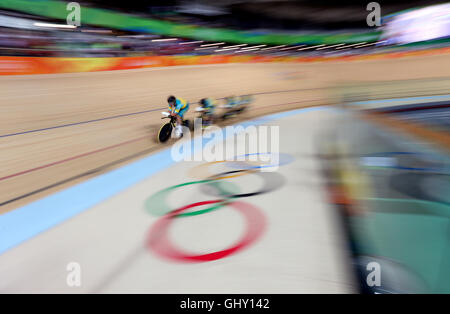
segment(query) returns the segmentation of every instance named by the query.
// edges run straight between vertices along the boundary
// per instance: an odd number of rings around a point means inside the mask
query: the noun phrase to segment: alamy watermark
[[[71,262],[67,264],[66,269],[68,273],[66,277],[66,284],[70,287],[80,287],[81,285],[81,267],[79,263],[75,262]]]
[[[369,262],[366,267],[366,270],[371,272],[367,275],[366,280],[366,282],[369,287],[380,287],[381,285],[381,267],[379,263],[375,262]]]
[[[368,26],[372,27],[377,26],[381,26],[381,7],[379,3],[377,2],[370,2],[369,4],[368,2],[366,9],[367,11],[371,11],[367,16],[366,21]]]
[[[75,2],[71,2],[67,4],[66,9],[69,12],[66,18],[67,25],[75,26],[77,27],[81,26],[81,7],[79,3]]]
[[[258,168],[262,171],[274,171],[278,169],[279,161],[279,151],[280,141],[279,126],[258,126],[250,125],[245,127],[241,125],[232,126],[228,126],[223,129],[213,125],[203,129],[201,125],[201,119],[195,119],[193,137],[189,128],[183,127],[183,140],[176,142],[171,149],[171,157],[175,162],[182,161],[204,161],[208,162],[219,161],[245,161],[250,163],[254,162],[259,165],[264,164]]]

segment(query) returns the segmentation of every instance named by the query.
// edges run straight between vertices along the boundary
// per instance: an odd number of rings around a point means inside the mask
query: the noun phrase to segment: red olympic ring
[[[147,247],[160,256],[177,261],[188,262],[203,262],[217,260],[233,254],[255,242],[264,232],[266,225],[266,219],[262,212],[252,205],[242,202],[237,201],[226,204],[231,206],[239,211],[245,217],[247,228],[243,236],[234,244],[228,248],[223,250],[210,253],[195,255],[181,250],[174,245],[169,239],[168,232],[170,225],[174,218],[180,213],[194,207],[222,202],[224,200],[212,200],[210,201],[204,201],[190,204],[175,210],[162,217],[152,226],[147,239]]]

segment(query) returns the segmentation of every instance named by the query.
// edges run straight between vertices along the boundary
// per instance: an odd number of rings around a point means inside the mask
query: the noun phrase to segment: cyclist
[[[204,98],[200,100],[200,104],[203,111],[202,117],[204,121],[203,125],[206,126],[211,125],[213,120],[213,115],[215,107],[214,105],[214,101],[210,98]]]
[[[170,115],[176,118],[177,124],[176,128],[175,129],[175,135],[177,138],[181,137],[183,133],[182,130],[182,123],[184,114],[188,111],[189,107],[189,103],[185,100],[179,97],[178,98],[172,95],[170,96],[169,96],[167,100],[169,105],[169,109]]]
[[[225,107],[231,109],[232,109],[239,105],[239,101],[238,97],[234,96],[230,96],[225,98]]]

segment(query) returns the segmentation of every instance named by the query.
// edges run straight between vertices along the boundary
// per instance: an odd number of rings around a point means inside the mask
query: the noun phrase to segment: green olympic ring
[[[206,183],[215,187],[220,192],[220,196],[224,197],[223,201],[215,204],[207,208],[191,212],[184,212],[177,215],[174,217],[189,216],[193,216],[202,214],[207,213],[220,208],[224,206],[233,199],[226,196],[238,193],[239,189],[235,184],[225,181],[220,181],[212,179],[188,182],[172,186],[159,191],[154,194],[145,200],[144,205],[146,210],[151,214],[155,216],[163,216],[173,211],[175,209],[170,208],[166,201],[168,194],[177,188],[190,185]]]

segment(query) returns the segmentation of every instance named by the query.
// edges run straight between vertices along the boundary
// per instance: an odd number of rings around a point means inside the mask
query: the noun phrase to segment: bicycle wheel
[[[158,133],[158,140],[160,143],[164,143],[165,142],[170,138],[172,131],[173,127],[172,127],[171,123],[165,123],[160,129]]]

